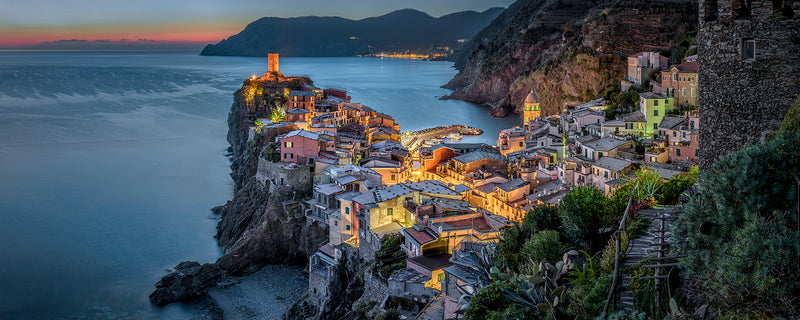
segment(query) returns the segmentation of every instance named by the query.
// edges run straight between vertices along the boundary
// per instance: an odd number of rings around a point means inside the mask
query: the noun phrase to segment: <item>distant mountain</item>
[[[265,17],[250,23],[243,31],[216,44],[208,44],[200,55],[239,56],[265,56],[269,52],[276,52],[284,56],[352,56],[387,51],[422,50],[443,46],[455,47],[460,45],[458,39],[470,39],[502,12],[504,8],[492,8],[482,12],[466,11],[454,13],[435,18],[423,12],[411,9],[399,10],[377,17],[354,20],[337,17],[324,17],[312,16],[292,18]]]
[[[444,87],[455,90],[448,98],[493,105],[492,114],[498,117],[520,112],[524,100],[531,90],[535,90],[545,115],[557,114],[567,105],[575,105],[601,96],[608,85],[618,83],[626,68],[626,56],[643,51],[659,51],[665,54],[687,38],[697,29],[698,5],[696,0],[519,0],[512,4],[489,25],[464,46],[454,57],[455,67],[461,71]]]

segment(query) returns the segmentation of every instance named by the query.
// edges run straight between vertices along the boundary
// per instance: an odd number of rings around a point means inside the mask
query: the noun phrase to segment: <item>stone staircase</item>
[[[656,257],[660,249],[663,256],[667,255],[670,247],[669,244],[671,236],[671,227],[680,212],[680,208],[675,206],[647,209],[640,211],[636,214],[644,216],[651,220],[651,224],[646,234],[636,239],[630,241],[620,270],[633,266],[642,260],[648,257]],[[621,278],[620,285],[621,290],[620,297],[620,303],[624,310],[630,311],[634,309],[634,304],[633,293],[628,289],[631,279],[631,275],[620,273]],[[660,223],[662,216],[664,220],[664,232],[660,231]],[[663,246],[659,249],[659,239],[663,233]]]
[[[416,319],[427,320],[444,320],[445,312],[445,294],[440,294],[435,297],[432,300],[416,317]]]

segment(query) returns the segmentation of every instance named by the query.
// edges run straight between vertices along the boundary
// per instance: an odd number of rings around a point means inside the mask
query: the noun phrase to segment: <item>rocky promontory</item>
[[[540,100],[544,116],[557,114],[567,105],[576,105],[600,97],[608,85],[616,83],[626,69],[626,56],[643,51],[667,51],[683,40],[688,32],[696,29],[698,19],[696,0],[659,0],[653,1],[631,0],[612,1],[576,0],[518,0],[473,38],[457,57],[455,67],[461,71],[444,87],[455,91],[448,98],[490,105],[495,117],[520,112],[524,99],[531,90],[535,90]]]
[[[204,295],[208,289],[224,281],[229,277],[237,277],[252,274],[267,265],[276,264],[305,264],[309,255],[316,251],[328,237],[328,227],[313,223],[307,224],[303,212],[291,204],[311,193],[310,178],[285,179],[280,185],[264,177],[270,173],[267,161],[259,161],[259,150],[263,148],[262,144],[273,139],[274,135],[266,134],[257,139],[248,139],[249,124],[254,117],[266,117],[267,108],[255,108],[244,99],[242,89],[235,93],[228,120],[229,127],[228,140],[230,144],[232,176],[235,184],[233,198],[224,205],[212,210],[220,216],[216,237],[225,254],[215,262],[202,265],[196,262],[182,262],[156,284],[156,289],[150,296],[150,302],[162,306],[172,302],[189,300]],[[307,173],[309,169],[300,167],[285,171],[287,175]],[[268,106],[271,101],[258,101]]]

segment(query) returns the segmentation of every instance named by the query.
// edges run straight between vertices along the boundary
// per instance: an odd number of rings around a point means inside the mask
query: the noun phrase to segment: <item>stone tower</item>
[[[524,101],[523,116],[523,124],[528,125],[530,121],[532,121],[541,116],[540,103],[536,94],[531,89],[531,91]]]
[[[795,98],[800,92],[800,0],[700,0],[700,21],[698,37],[699,87],[704,93],[699,97],[700,131],[700,142],[699,159],[701,169],[707,170],[713,162],[722,156],[739,149],[747,143],[757,142],[767,133],[778,129],[782,120]]]
[[[273,72],[280,72],[279,69],[279,54],[277,53],[269,53],[268,56],[268,72],[272,73]]]

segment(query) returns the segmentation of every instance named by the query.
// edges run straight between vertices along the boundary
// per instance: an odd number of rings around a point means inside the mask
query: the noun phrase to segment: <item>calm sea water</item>
[[[20,319],[149,318],[190,318],[197,310],[176,303],[165,308],[152,308],[147,299],[156,281],[181,260],[214,261],[221,253],[212,237],[216,222],[209,209],[230,199],[232,188],[225,151],[226,119],[233,93],[248,76],[264,72],[266,59],[230,57],[201,57],[192,52],[50,52],[0,51],[0,258],[0,318]],[[464,141],[494,142],[500,129],[520,124],[519,118],[491,119],[485,108],[458,101],[437,100],[449,91],[438,88],[455,74],[450,63],[362,58],[283,58],[280,67],[284,74],[311,76],[317,86],[348,90],[353,100],[395,116],[403,130],[416,130],[437,125],[463,123],[486,130],[482,137],[465,137]]]

